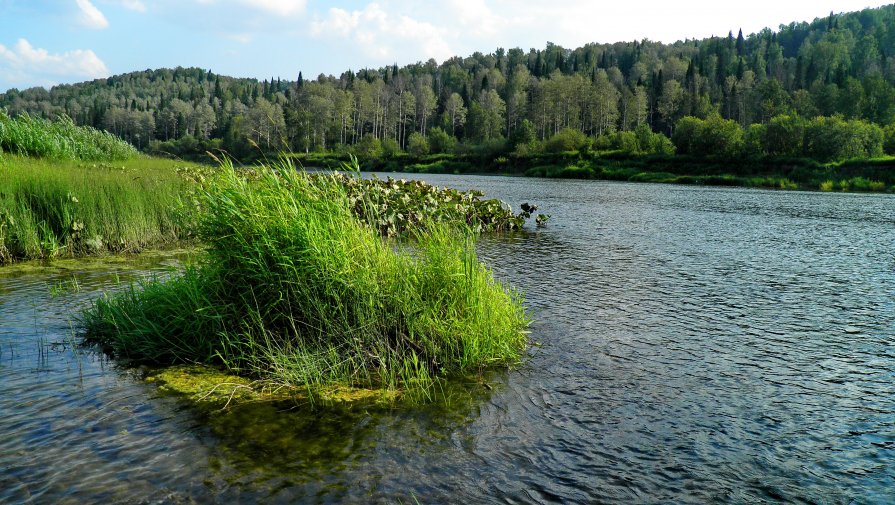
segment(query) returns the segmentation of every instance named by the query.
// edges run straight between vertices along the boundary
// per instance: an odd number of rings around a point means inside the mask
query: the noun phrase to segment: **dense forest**
[[[195,153],[222,148],[238,158],[260,152],[353,152],[381,157],[402,151],[419,154],[482,149],[520,154],[547,150],[616,149],[633,153],[669,153],[735,156],[743,154],[805,156],[824,161],[878,155],[895,149],[895,5],[836,15],[747,35],[739,34],[665,44],[644,40],[567,49],[549,42],[543,50],[499,49],[492,53],[450,58],[439,65],[435,61],[307,78],[258,80],[226,77],[198,68],[147,70],[74,85],[8,91],[0,96],[0,106],[13,116],[24,113],[51,118],[65,113],[77,124],[105,129],[150,152]]]

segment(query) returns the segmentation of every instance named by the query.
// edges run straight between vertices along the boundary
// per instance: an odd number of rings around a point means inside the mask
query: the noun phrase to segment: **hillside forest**
[[[106,129],[145,151],[189,156],[220,149],[239,159],[283,151],[352,153],[370,156],[483,151],[521,155],[587,149],[615,149],[633,154],[670,153],[732,157],[744,155],[802,156],[822,161],[874,157],[895,152],[895,5],[789,24],[745,36],[741,33],[665,44],[648,40],[588,45],[571,50],[548,42],[544,49],[498,49],[492,53],[450,58],[440,64],[432,60],[399,67],[370,68],[307,79],[299,70],[295,80],[232,78],[198,68],[146,70],[78,84],[8,91],[0,95],[0,106],[13,116],[24,114],[49,118],[67,115],[77,124]]]

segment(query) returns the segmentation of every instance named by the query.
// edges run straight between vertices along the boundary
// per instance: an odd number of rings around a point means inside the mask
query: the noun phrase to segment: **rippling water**
[[[384,502],[629,503],[742,503],[746,502],[895,503],[895,200],[892,196],[785,192],[578,181],[431,176],[429,181],[462,189],[474,187],[512,203],[534,202],[553,217],[546,228],[481,241],[481,254],[500,278],[524,291],[535,322],[531,337],[538,343],[521,369],[489,376],[493,389],[456,397],[450,404],[379,412],[349,411],[309,415],[301,409],[278,411],[271,406],[251,406],[208,417],[138,380],[139,371],[122,370],[97,354],[73,347],[71,315],[119,277],[125,280],[167,268],[171,261],[93,271],[0,272],[0,502],[56,503],[329,502]],[[51,289],[75,275],[81,291],[52,296]]]

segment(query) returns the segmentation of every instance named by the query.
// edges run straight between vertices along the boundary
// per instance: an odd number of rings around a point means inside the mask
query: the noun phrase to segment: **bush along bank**
[[[895,192],[895,156],[822,163],[808,158],[776,156],[729,157],[658,154],[645,155],[614,151],[568,151],[570,152],[520,155],[512,153],[494,155],[442,154],[419,157],[400,155],[389,158],[361,160],[363,169],[368,171],[409,173],[503,175],[554,178],[610,180],[619,181],[753,187],[777,189],[826,190],[825,182],[832,181],[835,191]],[[331,168],[339,166],[349,156],[335,154],[295,155],[298,161],[309,167]]]
[[[83,314],[86,341],[100,344],[115,355],[134,360],[165,365],[184,362],[216,364],[231,372],[303,388],[313,397],[337,387],[378,388],[405,392],[410,398],[426,398],[441,379],[474,373],[486,368],[512,365],[520,360],[526,347],[526,319],[520,295],[497,282],[475,255],[475,236],[464,221],[453,226],[433,221],[406,229],[406,239],[396,242],[381,238],[380,230],[357,218],[342,176],[305,176],[284,162],[278,166],[257,168],[249,178],[227,165],[202,194],[199,238],[208,245],[207,256],[180,276],[166,280],[151,280],[99,300]],[[376,223],[379,218],[372,200],[364,202]]]
[[[884,153],[882,140],[877,128],[858,122],[823,117],[798,123],[804,132],[785,123],[789,118],[777,117],[768,125],[753,125],[745,132],[734,122],[714,117],[704,120],[685,116],[681,119],[671,140],[646,128],[609,134],[593,139],[558,142],[572,136],[564,129],[546,142],[531,141],[522,145],[502,141],[482,147],[459,146],[452,152],[423,155],[400,152],[369,154],[362,158],[365,170],[386,172],[519,175],[523,176],[756,187],[783,189],[828,190],[831,181],[836,191],[892,191],[895,184],[895,157]],[[292,155],[308,167],[334,167],[350,156],[347,152],[298,154]],[[787,136],[783,133],[795,128],[797,133]],[[895,153],[890,145],[884,152]],[[838,148],[822,148],[831,144]]]

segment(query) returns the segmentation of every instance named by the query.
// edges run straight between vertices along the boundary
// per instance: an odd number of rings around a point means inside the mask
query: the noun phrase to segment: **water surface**
[[[88,270],[0,271],[0,502],[64,503],[327,502],[610,503],[742,503],[746,502],[889,503],[895,501],[895,209],[893,196],[768,191],[622,183],[463,176],[425,176],[428,181],[461,189],[477,188],[511,203],[533,202],[552,217],[547,227],[481,240],[480,254],[502,280],[524,290],[534,323],[531,337],[536,343],[521,369],[487,375],[488,388],[475,386],[446,405],[376,411],[330,411],[310,415],[301,407],[251,406],[208,417],[140,380],[140,370],[120,368],[97,353],[73,347],[72,313],[118,281],[170,270],[177,258]],[[80,288],[64,292],[73,275]]]

